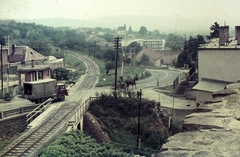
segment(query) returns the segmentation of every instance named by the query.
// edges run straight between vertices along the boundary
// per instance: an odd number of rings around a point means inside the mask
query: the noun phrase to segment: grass
[[[105,66],[105,62],[97,59],[96,57],[94,60],[93,56],[90,56],[80,52],[74,52],[80,54],[81,54],[86,56],[92,60],[98,65],[100,72],[99,76],[99,80],[97,84],[96,83],[96,87],[109,86],[113,84],[114,84],[115,80],[115,70],[113,69],[109,70],[109,73],[111,73],[111,75],[107,75],[106,72]],[[152,69],[156,69],[159,67],[151,66],[125,66],[123,70],[123,76],[124,78],[129,77],[133,77],[137,74],[145,72],[146,75],[139,77],[139,79],[143,79],[150,76],[151,74],[144,69],[150,68]],[[121,75],[121,68],[120,66],[117,70],[117,78],[118,80]],[[66,61],[68,64],[70,60],[71,64],[73,64],[76,59],[76,58],[73,57],[73,59],[66,60]],[[74,64],[73,67],[75,67]],[[79,63],[79,60],[78,61]]]

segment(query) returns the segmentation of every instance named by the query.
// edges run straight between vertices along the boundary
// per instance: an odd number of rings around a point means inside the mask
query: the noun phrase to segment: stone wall
[[[239,136],[240,132],[240,113],[239,115],[240,107],[240,83],[226,87],[227,89],[214,93],[213,94],[214,100],[202,102],[198,108],[193,111],[190,115],[185,116],[183,123],[183,132],[177,134],[173,136],[168,138],[168,142],[163,145],[160,153],[154,156],[156,157],[181,156],[190,156],[194,157],[203,156],[222,156],[231,157],[240,156],[240,148],[239,150],[240,140]]]
[[[5,118],[7,119],[0,120],[0,140],[8,140],[19,133],[23,132],[26,128],[27,127],[26,116],[27,115],[24,114],[16,116],[9,118]]]
[[[191,109],[173,109],[172,111],[172,108],[164,107],[160,106],[162,107],[160,108],[162,112],[165,117],[171,117],[173,125],[179,129],[181,132],[182,128],[183,121],[185,117],[185,116],[190,114],[194,111]]]

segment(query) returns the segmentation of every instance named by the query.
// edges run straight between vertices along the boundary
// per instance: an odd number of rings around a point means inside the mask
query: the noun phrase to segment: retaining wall
[[[13,136],[18,134],[22,132],[26,129],[27,125],[26,118],[26,114],[21,114],[23,115],[12,116],[14,117],[7,118],[0,120],[0,140],[7,140],[13,137]]]

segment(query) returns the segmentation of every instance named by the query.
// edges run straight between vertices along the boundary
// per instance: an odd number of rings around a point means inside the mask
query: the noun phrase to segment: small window
[[[47,69],[47,76],[49,76],[50,72],[50,68],[48,71]]]
[[[43,79],[42,72],[43,71],[39,71],[38,74],[38,78],[39,80]]]

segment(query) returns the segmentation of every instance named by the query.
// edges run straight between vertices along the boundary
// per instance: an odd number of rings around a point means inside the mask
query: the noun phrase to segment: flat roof
[[[30,71],[43,70],[51,68],[50,67],[50,65],[34,65],[34,67],[33,67],[29,65],[30,66],[25,67],[21,67],[16,71]]]
[[[44,80],[33,81],[29,82],[25,82],[23,83],[30,84],[39,84],[40,83],[51,82],[55,81],[58,82],[54,79],[42,79]]]
[[[222,90],[228,85],[230,84],[228,83],[219,82],[209,81],[204,80],[202,81],[201,81],[191,89],[196,90],[211,92],[216,92]]]
[[[219,43],[219,38],[214,38],[210,40],[204,44],[201,44],[199,48],[198,48],[199,50],[210,49],[224,49],[222,50],[227,49],[240,49],[240,45],[237,45],[237,40],[234,38],[229,38],[229,43],[225,46],[220,46]]]

